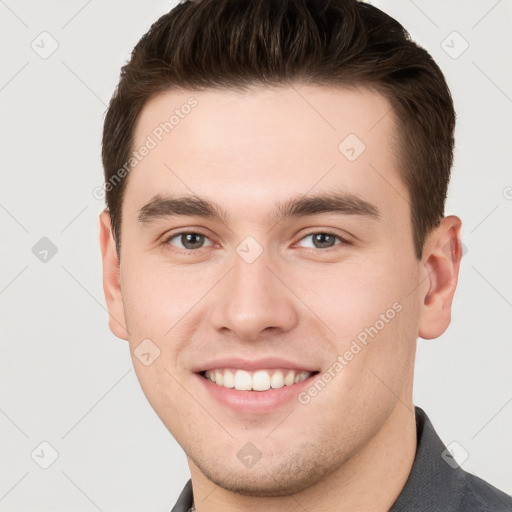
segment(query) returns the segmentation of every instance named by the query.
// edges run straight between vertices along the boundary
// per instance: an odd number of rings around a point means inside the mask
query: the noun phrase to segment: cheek
[[[204,267],[184,270],[180,267],[161,264],[156,264],[152,261],[145,263],[126,261],[123,270],[121,283],[124,308],[130,333],[161,339],[172,336],[172,331],[179,329],[181,322],[194,308],[215,282],[215,274]]]
[[[331,266],[327,275],[305,273],[295,276],[301,298],[329,329],[328,335],[330,342],[329,352],[333,363],[341,356],[343,367],[342,378],[337,381],[348,392],[358,388],[367,390],[372,386],[383,387],[378,382],[378,377],[389,383],[392,389],[400,387],[414,361],[419,307],[415,294],[411,292],[417,284],[418,268],[415,262],[396,264],[395,258],[376,253],[367,259]]]
[[[410,301],[409,295],[417,282],[416,274],[411,264],[397,264],[394,257],[384,253],[373,253],[362,257],[356,256],[335,264],[324,265],[316,264],[293,269],[287,273],[287,282],[293,282],[294,293],[336,334],[330,333],[338,339],[346,340],[355,337],[361,331],[374,325],[383,316],[388,326],[387,320],[397,317],[396,310]]]

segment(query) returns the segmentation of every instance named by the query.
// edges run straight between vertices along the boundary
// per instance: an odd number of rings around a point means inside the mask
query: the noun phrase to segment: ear
[[[457,284],[462,251],[462,245],[460,239],[461,220],[455,216],[449,216],[442,219],[439,226],[434,229],[427,239],[424,248],[422,260],[426,276],[426,285],[423,289],[429,289],[425,294],[421,309],[418,335],[425,339],[431,339],[439,337],[449,326],[451,319],[451,306]]]
[[[111,228],[111,220],[109,212],[105,210],[100,214],[100,244],[102,256],[103,272],[103,287],[109,315],[109,325],[110,329],[114,335],[121,339],[128,340],[128,332],[126,326],[120,283],[120,265]]]

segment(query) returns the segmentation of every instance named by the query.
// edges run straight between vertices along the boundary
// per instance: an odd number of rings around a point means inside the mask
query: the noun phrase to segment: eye
[[[203,234],[196,232],[187,232],[183,231],[172,235],[163,241],[164,244],[168,244],[178,248],[178,249],[190,251],[191,250],[200,249],[207,246],[204,245],[205,241],[209,241],[208,246],[212,245],[211,241]]]
[[[300,242],[302,242],[308,239],[311,239],[311,244],[305,247],[316,249],[328,249],[336,245],[349,244],[349,242],[340,236],[332,233],[322,231],[318,232],[311,233],[301,239]],[[340,240],[340,243],[336,244],[336,240]]]

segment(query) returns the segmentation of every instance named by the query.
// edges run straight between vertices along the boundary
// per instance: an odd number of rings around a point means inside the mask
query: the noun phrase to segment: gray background
[[[98,241],[98,216],[104,205],[93,196],[93,189],[101,185],[100,140],[104,110],[117,82],[119,70],[140,37],[156,18],[175,4],[163,1],[42,1],[0,0],[2,73],[0,77],[2,186],[0,193],[0,218],[2,227],[0,297],[2,311],[1,380],[1,439],[0,511],[169,511],[189,476],[185,455],[147,403],[134,374],[127,343],[115,338],[108,329],[101,279],[101,262]],[[464,1],[389,0],[372,2],[402,22],[415,40],[428,49],[445,72],[453,93],[458,116],[456,157],[446,214],[458,214],[463,220],[462,238],[468,250],[463,258],[451,326],[439,340],[419,340],[414,401],[428,412],[438,432],[465,468],[512,494],[512,406],[511,365],[512,251],[511,232],[512,216],[511,135],[512,85],[510,65],[512,1],[508,0]],[[57,247],[57,254],[39,252],[47,248],[45,236]],[[53,463],[52,449],[41,442],[48,442],[59,455]]]

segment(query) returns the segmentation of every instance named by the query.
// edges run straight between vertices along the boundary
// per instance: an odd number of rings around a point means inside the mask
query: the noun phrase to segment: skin
[[[157,125],[193,96],[199,104],[130,172],[123,205],[121,262],[117,256],[107,211],[100,215],[100,239],[103,258],[103,283],[113,334],[129,341],[132,353],[143,339],[150,338],[162,353],[149,367],[132,357],[136,373],[149,402],[186,453],[192,479],[195,505],[199,512],[247,510],[286,511],[387,511],[405,484],[414,459],[416,436],[412,391],[416,338],[436,338],[448,327],[461,256],[459,217],[446,216],[426,240],[421,261],[414,254],[408,191],[398,175],[394,147],[396,120],[387,100],[376,91],[303,85],[255,88],[245,92],[228,90],[174,91],[161,94],[147,103],[136,127],[135,147],[141,146]],[[241,414],[206,395],[192,369],[213,357],[234,355],[250,358],[278,356],[314,365],[323,374],[349,349],[352,341],[398,301],[403,309],[306,405],[293,400],[267,414]],[[332,191],[349,192],[376,206],[381,217],[327,212],[269,223],[268,216],[277,203],[302,194],[309,195]],[[197,217],[172,217],[145,224],[138,221],[139,210],[157,194],[196,195],[219,203],[229,215],[229,223]],[[339,151],[338,146],[352,132],[365,142],[366,150],[352,163]],[[235,248],[250,235],[264,248],[262,254],[250,265],[239,256]],[[185,251],[181,237],[165,240],[181,229],[206,235],[203,248]],[[250,469],[241,463],[236,454],[249,441],[263,454]],[[326,232],[343,237],[351,243],[336,242],[332,247],[316,247],[311,234]]]

